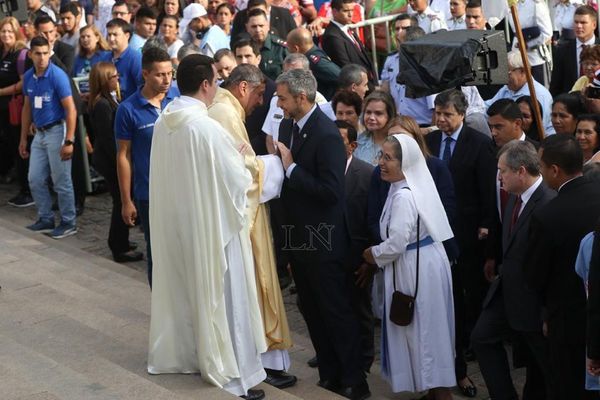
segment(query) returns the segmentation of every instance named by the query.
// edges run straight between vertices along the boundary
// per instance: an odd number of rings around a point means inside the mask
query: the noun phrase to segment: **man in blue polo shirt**
[[[142,224],[147,248],[148,270],[148,281],[152,285],[152,262],[150,240],[150,233],[148,209],[149,191],[149,162],[154,125],[161,111],[174,97],[179,95],[178,91],[171,87],[173,69],[170,56],[166,51],[158,48],[150,48],[142,54],[142,73],[145,84],[131,96],[119,105],[115,118],[115,133],[118,145],[117,160],[117,168],[122,204],[122,216],[127,225],[133,226],[138,216]],[[133,192],[134,200],[131,196],[131,178],[133,174]]]
[[[38,220],[27,228],[37,232],[51,231],[50,235],[56,240],[77,233],[73,186],[71,178],[71,161],[77,114],[68,77],[64,71],[50,62],[51,52],[48,40],[43,37],[36,37],[31,40],[29,55],[33,62],[34,67],[25,73],[23,89],[24,101],[19,152],[23,159],[30,157],[29,174],[28,178],[32,195],[38,210]],[[52,177],[53,189],[57,193],[61,220],[56,228],[52,209],[52,200],[48,184],[49,177]],[[31,145],[30,154],[27,150],[27,138],[32,122],[35,129],[35,136]]]
[[[141,64],[141,53],[128,46],[129,39],[132,33],[132,28],[130,24],[119,18],[115,18],[107,23],[107,40],[112,52],[111,58],[107,60],[113,62],[119,74],[119,80],[121,100],[125,100],[137,90],[143,83],[141,73],[142,68]]]

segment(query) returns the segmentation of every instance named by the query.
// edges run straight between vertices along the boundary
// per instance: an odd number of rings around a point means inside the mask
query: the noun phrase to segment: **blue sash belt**
[[[430,245],[434,243],[433,239],[429,236],[427,236],[419,241],[419,247],[424,247]],[[417,249],[417,242],[415,242],[408,245],[407,244],[406,250],[413,250]]]

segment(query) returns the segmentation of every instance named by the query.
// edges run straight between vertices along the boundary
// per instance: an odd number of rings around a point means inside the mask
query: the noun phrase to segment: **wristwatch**
[[[65,139],[63,145],[69,146],[74,145],[74,141],[70,140],[67,139],[66,141]]]

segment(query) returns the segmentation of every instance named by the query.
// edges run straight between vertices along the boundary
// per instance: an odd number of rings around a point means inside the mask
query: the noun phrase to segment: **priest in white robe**
[[[250,389],[266,378],[260,356],[266,349],[265,337],[258,303],[251,249],[246,221],[247,192],[253,180],[244,165],[244,159],[219,123],[209,117],[206,105],[211,103],[217,90],[217,75],[212,58],[200,55],[190,55],[180,63],[178,85],[182,95],[165,108],[155,125],[150,162],[150,224],[154,233],[152,239],[154,261],[148,365],[148,373],[200,373],[203,379],[236,395],[253,400],[263,399],[264,391]]]
[[[273,155],[256,156],[252,149],[244,123],[246,118],[262,101],[265,87],[264,76],[258,67],[248,64],[243,64],[235,68],[218,90],[213,103],[209,108],[209,116],[220,122],[233,140],[236,146],[244,146],[248,149],[244,153],[246,167],[252,176],[253,182],[248,192],[247,215],[246,221],[252,245],[259,303],[265,331],[268,350],[261,356],[267,375],[266,382],[280,389],[293,386],[298,379],[294,376],[286,373],[290,365],[288,350],[292,345],[285,308],[279,284],[272,234],[266,201],[274,196],[278,196],[283,182],[283,167],[279,158]],[[275,193],[267,194],[270,184],[277,182]]]

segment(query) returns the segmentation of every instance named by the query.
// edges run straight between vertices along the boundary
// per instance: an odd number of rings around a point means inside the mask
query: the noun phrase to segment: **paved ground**
[[[40,250],[51,253],[56,249],[63,252],[46,260],[33,257],[34,262],[39,264],[35,267],[44,271],[47,261],[52,265],[62,262],[77,264],[76,260],[81,260],[82,270],[77,272],[78,279],[86,279],[81,275],[91,271],[89,263],[99,264],[118,275],[110,276],[111,280],[133,281],[138,295],[145,299],[138,308],[144,311],[142,328],[138,338],[142,341],[143,346],[134,346],[139,363],[129,369],[139,376],[147,378],[143,366],[145,362],[145,342],[147,335],[148,301],[149,297],[145,283],[145,261],[125,264],[112,263],[106,241],[110,216],[110,197],[106,194],[92,195],[87,198],[85,212],[78,220],[79,234],[56,242],[49,238],[33,235],[21,227],[35,220],[35,207],[20,209],[9,206],[6,202],[16,191],[16,185],[0,185],[0,232],[0,241],[5,247],[0,255],[0,282],[7,268],[2,269],[3,264],[16,262],[11,258],[4,260],[7,249],[18,255],[23,252],[23,247],[33,247],[39,255]],[[289,322],[294,335],[295,346],[292,352],[292,373],[299,375],[300,383],[295,388],[287,389],[288,393],[305,399],[336,398],[339,397],[320,390],[313,384],[317,381],[316,371],[307,367],[305,363],[313,354],[305,324],[295,304],[295,296],[286,290],[284,296]],[[375,399],[411,399],[417,396],[409,394],[392,394],[385,383],[379,377],[379,369],[376,365],[368,379]],[[157,378],[162,386],[173,392],[192,391],[190,382],[180,378],[174,378],[174,383],[161,378]],[[478,400],[487,398],[487,393],[476,363],[470,363],[469,373],[479,390]],[[17,372],[11,370],[13,380],[0,380],[0,393],[11,388],[28,367],[27,360],[21,360],[23,364]],[[0,323],[0,347],[12,354],[16,354],[22,350],[20,344],[6,339],[3,334]],[[31,399],[58,399],[69,398],[65,393],[42,395],[44,391],[27,393],[27,397],[12,396],[8,399],[26,398]],[[52,336],[54,328],[58,332],[64,329],[61,324],[66,321],[57,320],[45,325],[44,335]],[[3,284],[4,287],[0,293],[0,304],[8,297],[10,306],[14,288]],[[142,251],[144,247],[143,237],[138,228],[131,230],[131,239],[139,243]],[[115,391],[115,399],[134,399],[139,398],[127,392]],[[42,301],[49,294],[28,290],[24,298],[41,296]],[[19,311],[25,311],[17,308],[11,310],[10,318],[20,321]],[[109,302],[130,301],[127,295],[122,298],[102,299]],[[523,376],[522,371],[516,371],[515,378],[520,387]],[[216,398],[211,388],[203,387],[209,397],[200,398]],[[285,396],[270,391],[270,398],[286,398]],[[39,366],[31,364],[29,373],[36,374]],[[71,397],[77,399],[96,399],[86,395]],[[99,311],[101,318],[106,311],[91,309],[92,314]],[[175,390],[177,382],[187,389]],[[85,322],[95,319],[96,315],[88,315]],[[69,293],[78,302],[78,293]],[[65,384],[69,384],[68,379],[68,372],[65,372]],[[19,263],[25,260],[14,256]],[[0,367],[0,376],[5,374],[1,370],[6,368]],[[68,341],[62,344],[68,349]],[[69,260],[65,260],[65,255],[69,255]],[[455,398],[464,398],[456,394]],[[0,360],[0,365],[7,365]]]

